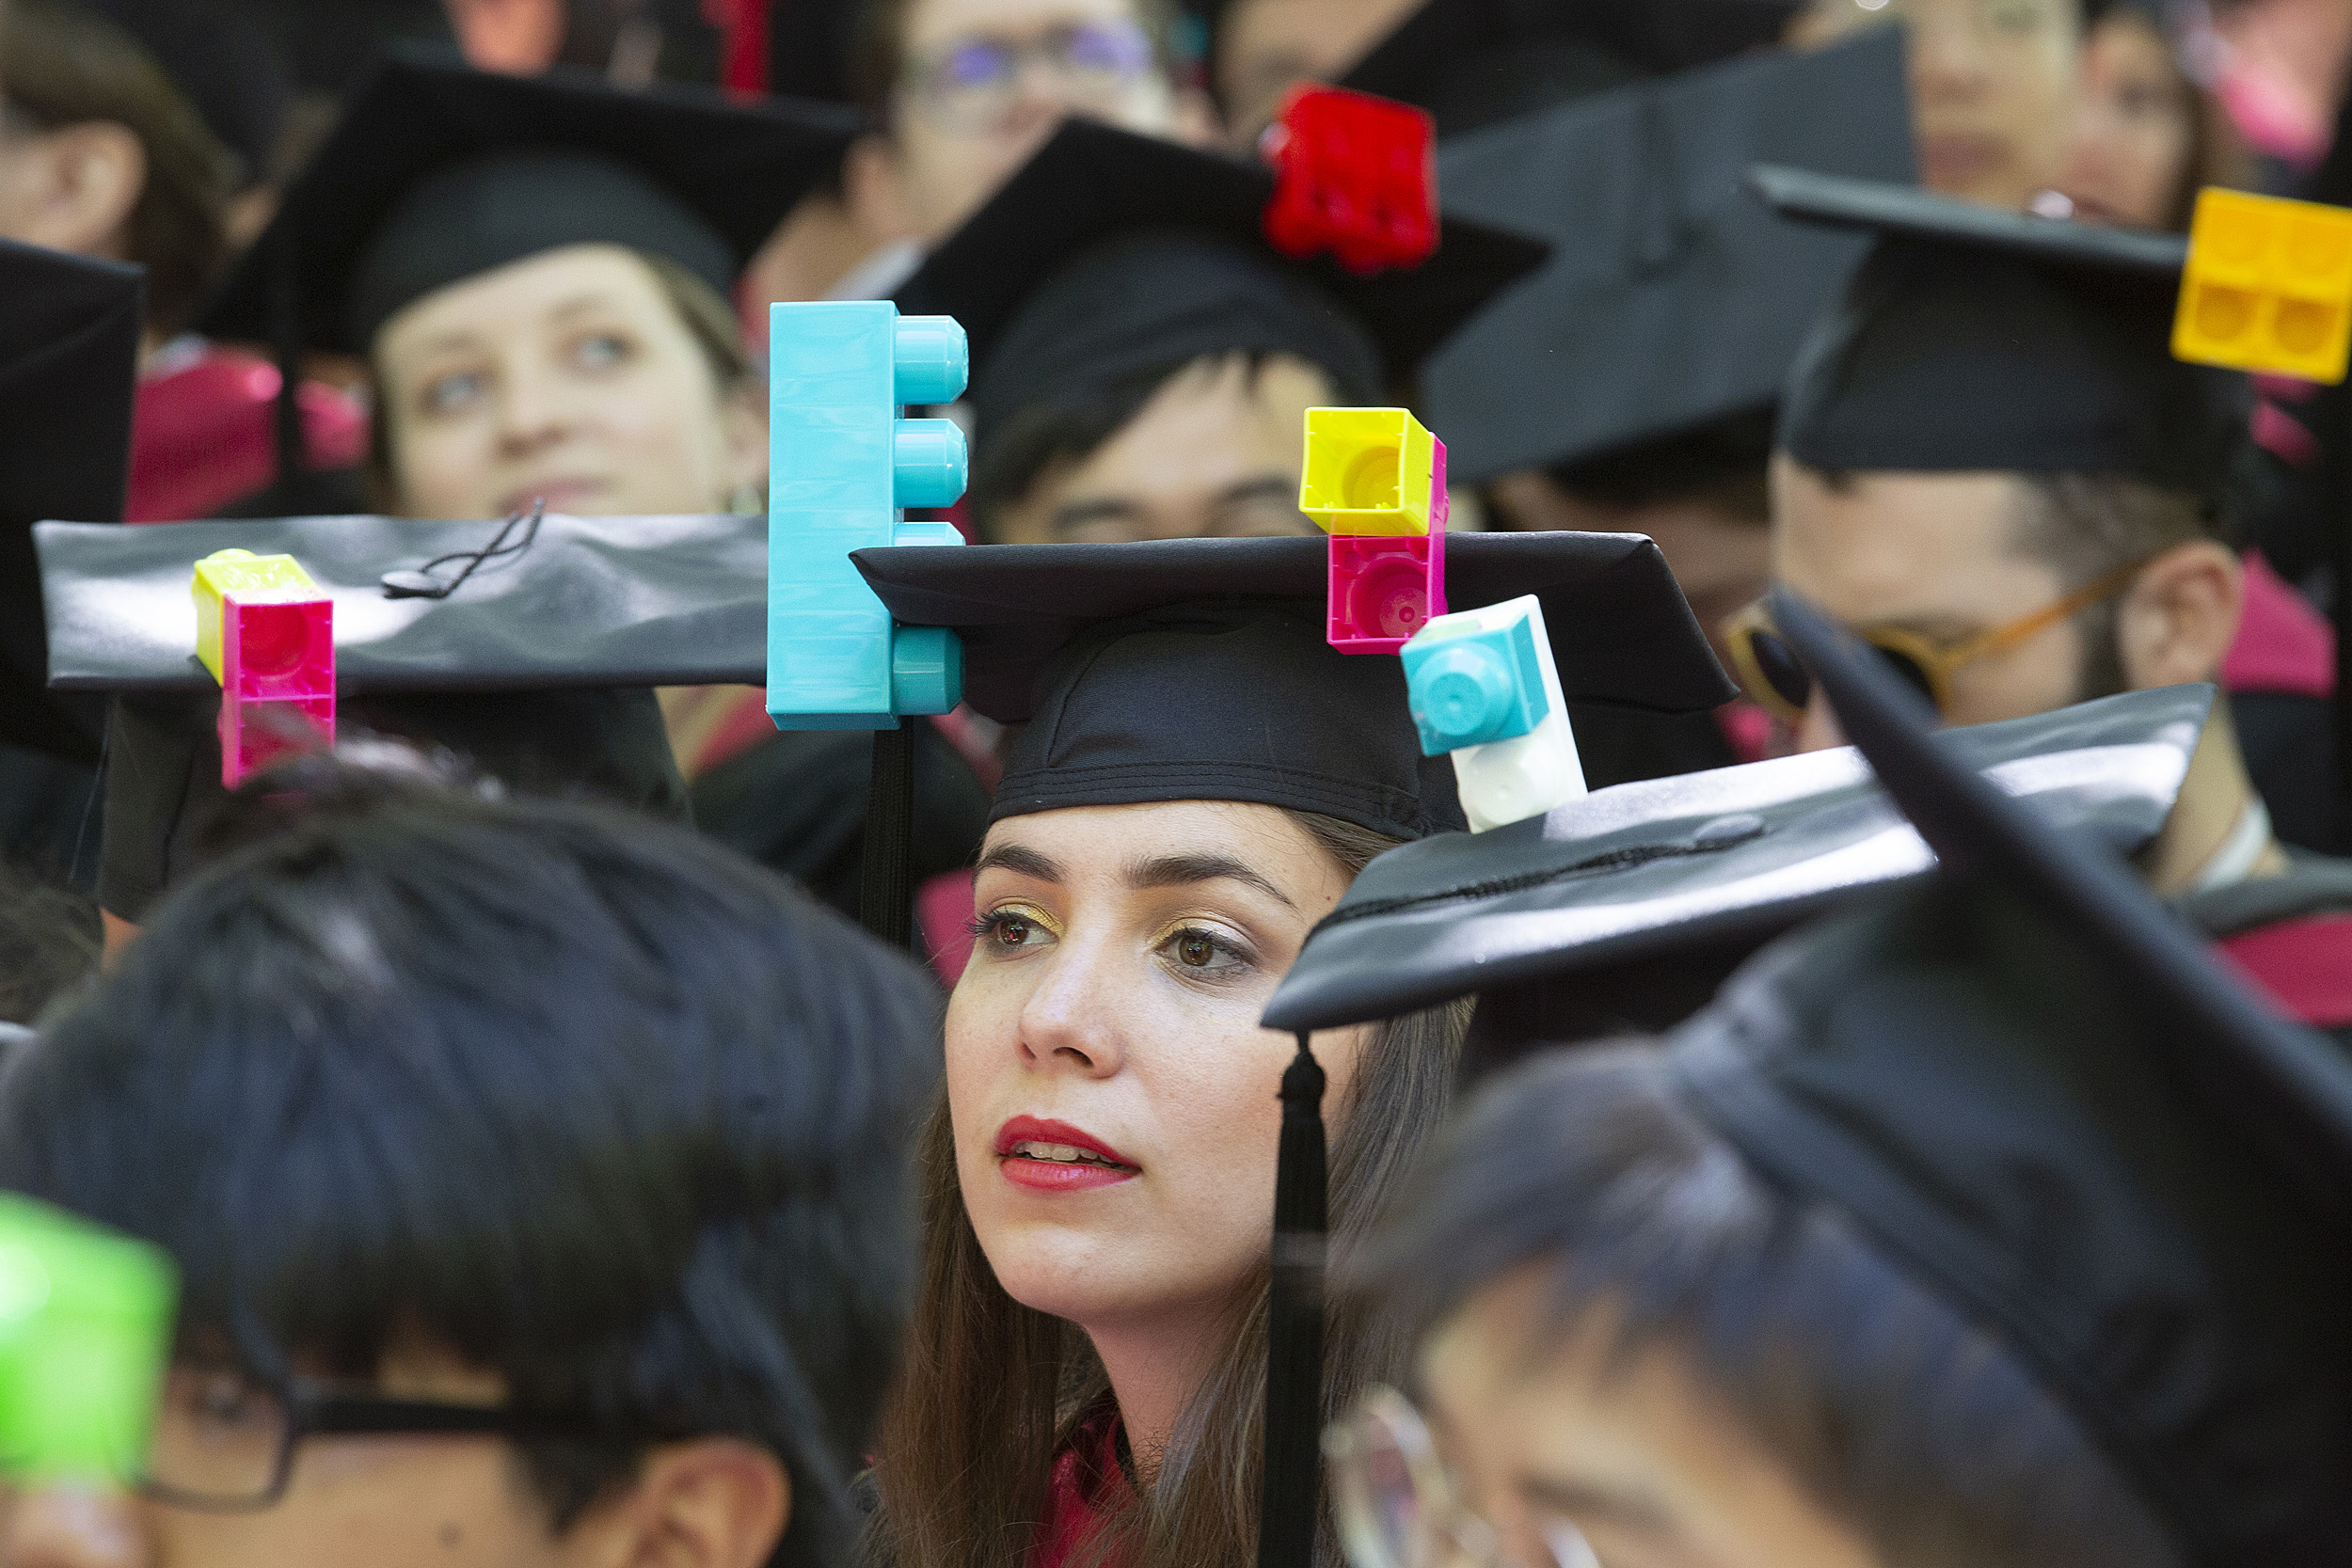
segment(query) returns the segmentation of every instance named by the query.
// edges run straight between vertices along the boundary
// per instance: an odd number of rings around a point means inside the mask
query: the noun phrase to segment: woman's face
[[[2089,221],[2148,228],[2168,228],[2177,221],[2194,145],[2193,89],[2178,71],[2165,39],[2142,16],[2124,10],[2103,21],[2091,34],[2085,47],[2082,83],[2066,179],[2060,187],[2073,202],[2077,215]]]
[[[408,306],[380,328],[373,346],[396,502],[407,516],[452,519],[501,517],[544,498],[550,510],[586,515],[669,515],[726,510],[739,490],[758,483],[765,470],[765,428],[755,396],[722,396],[707,358],[648,266],[626,248],[596,244],[549,251],[440,289]]]
[[[1263,1007],[1311,929],[1350,882],[1341,865],[1279,810],[1251,803],[1180,802],[1058,810],[1000,822],[985,841],[976,889],[979,939],[947,1011],[946,1080],[964,1205],[997,1277],[1016,1301],[1101,1333],[1214,1321],[1263,1265],[1269,1239],[1280,1111],[1277,1091],[1295,1041],[1258,1025]],[[1346,1104],[1367,1030],[1318,1037],[1316,1053],[1329,1076],[1326,1109]]]
[[[2024,209],[2062,176],[2076,82],[2080,0],[1812,0],[1790,33],[1797,43],[1825,42],[1868,25],[1899,21],[1908,25],[1908,72],[1922,184],[1938,193],[2010,209]]]

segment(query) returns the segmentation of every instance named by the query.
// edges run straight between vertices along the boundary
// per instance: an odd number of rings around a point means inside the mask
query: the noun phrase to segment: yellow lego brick
[[[2330,384],[2344,381],[2352,353],[2352,210],[2210,187],[2198,197],[2173,337],[2172,353],[2180,359]]]
[[[1299,509],[1328,533],[1352,536],[1427,535],[1438,480],[1439,445],[1408,410],[1391,408],[1311,408],[1306,414],[1306,454]]]
[[[316,585],[293,556],[286,555],[261,557],[242,548],[228,548],[195,563],[191,585],[198,621],[196,653],[216,682],[223,680],[222,628],[222,600],[231,596],[248,600],[262,597],[316,594]]]

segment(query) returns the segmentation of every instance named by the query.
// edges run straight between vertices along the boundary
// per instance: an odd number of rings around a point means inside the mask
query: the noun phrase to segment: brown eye
[[[1034,931],[1029,922],[1017,916],[1005,915],[998,917],[993,933],[999,944],[1009,947],[1018,947],[1025,944]]]
[[[1216,958],[1216,944],[1205,935],[1198,932],[1187,932],[1179,939],[1177,952],[1180,961],[1190,967],[1200,968],[1209,966]]]

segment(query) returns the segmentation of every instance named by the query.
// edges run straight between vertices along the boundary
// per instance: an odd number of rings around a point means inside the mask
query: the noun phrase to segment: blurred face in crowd
[[[297,1444],[283,1497],[265,1506],[230,1510],[186,1507],[117,1490],[75,1484],[0,1494],[0,1560],[14,1568],[581,1568],[612,1563],[659,1561],[694,1568],[760,1568],[781,1538],[789,1509],[788,1481],[773,1457],[734,1439],[701,1439],[656,1447],[632,1482],[599,1499],[560,1532],[512,1443],[496,1436],[312,1435]],[[247,1468],[219,1456],[277,1450],[276,1403],[236,1374],[188,1368],[172,1372],[161,1406],[154,1467],[158,1474],[244,1478]],[[502,1381],[438,1353],[409,1351],[389,1355],[375,1386],[348,1391],[434,1402],[497,1404],[503,1401]],[[172,1453],[200,1456],[192,1464],[170,1460]]]
[[[1258,1026],[1262,1010],[1315,923],[1333,907],[1351,880],[1337,861],[1282,811],[1259,804],[1195,801],[1059,810],[1010,818],[991,829],[977,866],[976,953],[951,998],[946,1020],[946,1083],[963,1204],[998,1280],[1018,1302],[1082,1325],[1116,1368],[1121,1341],[1212,1350],[1236,1300],[1263,1269],[1281,1111],[1275,1090],[1296,1048],[1292,1037]],[[1367,1031],[1319,1036],[1315,1053],[1330,1077],[1327,1105],[1346,1104]]]
[[[1656,542],[1680,589],[1711,641],[1721,622],[1763,594],[1769,579],[1771,546],[1768,523],[1724,503],[1728,493],[1705,492],[1626,507],[1607,505],[1575,495],[1540,469],[1504,475],[1491,488],[1494,509],[1502,524],[1517,531],[1555,531],[1641,533]]]
[[[2075,0],[1814,0],[1791,32],[1797,42],[1821,43],[1873,24],[1900,20],[1908,28],[1909,75],[1922,181],[1932,191],[2020,211],[2061,181],[2072,125],[2080,19]]]
[[[1333,403],[1337,395],[1325,372],[1291,356],[1273,356],[1255,367],[1237,355],[1199,361],[1165,383],[1132,420],[1086,458],[1050,465],[1024,496],[986,521],[991,539],[1008,543],[1124,542],[1148,539],[1312,534],[1318,530],[1299,510],[1305,410]]]
[[[1786,1466],[1749,1434],[1694,1374],[1686,1357],[1665,1347],[1649,1347],[1614,1360],[1605,1313],[1559,1330],[1548,1320],[1548,1271],[1540,1266],[1503,1278],[1477,1294],[1426,1340],[1418,1363],[1422,1409],[1463,1506],[1499,1535],[1502,1560],[1532,1568],[1879,1568],[1879,1557],[1811,1498]]]
[[[1272,119],[1288,88],[1301,80],[1335,82],[1419,8],[1422,0],[1234,0],[1221,18],[1215,69],[1233,137],[1244,144],[1251,143]]]
[[[758,399],[747,390],[722,392],[710,360],[650,266],[623,247],[590,244],[550,251],[437,290],[407,307],[380,329],[373,346],[393,501],[408,516],[458,519],[505,516],[543,497],[550,510],[595,516],[721,512],[766,471],[765,430]]]
[[[2066,174],[2060,187],[2083,220],[2143,228],[2169,228],[2179,222],[2195,144],[2195,88],[2180,72],[2167,40],[2142,13],[2125,8],[2102,20],[2086,40],[2082,63],[2082,86]]]
[[[1084,115],[1134,132],[1200,142],[1210,133],[1205,106],[1174,87],[1135,0],[907,0],[899,36],[899,76],[889,96],[887,135],[864,141],[853,151],[846,170],[853,209],[876,234],[931,244],[954,230],[1036,150],[1069,114]]]
[[[1955,645],[2034,615],[2084,586],[2027,546],[2035,495],[2016,475],[1999,473],[1859,473],[1831,478],[1779,454],[1773,459],[1772,576],[1851,627],[1898,626],[1939,647]],[[2111,603],[2115,654],[2125,689],[2137,689],[2211,678],[2236,632],[2242,580],[2234,556],[2217,543],[2197,540],[2174,546],[2148,561]],[[2081,614],[1952,670],[1944,719],[1956,726],[2043,713],[2083,700],[2089,648]],[[1798,733],[1800,749],[1816,750],[1844,743],[1818,692]]]

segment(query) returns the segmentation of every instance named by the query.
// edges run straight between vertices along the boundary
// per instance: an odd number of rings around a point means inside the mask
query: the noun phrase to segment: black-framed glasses
[[[1156,58],[1151,39],[1140,25],[1127,19],[1061,25],[1026,41],[978,34],[958,40],[910,62],[900,87],[915,110],[943,130],[965,134],[984,131],[998,122],[1014,104],[1025,68],[1035,65],[1080,107],[1107,107],[1109,97],[1145,76]]]
[[[609,1430],[586,1415],[510,1406],[393,1399],[355,1393],[299,1378],[273,1386],[235,1369],[174,1366],[165,1379],[147,1457],[133,1483],[144,1494],[178,1506],[223,1513],[269,1508],[284,1497],[299,1446],[308,1437],[334,1435],[494,1435],[518,1439],[602,1435]]]

